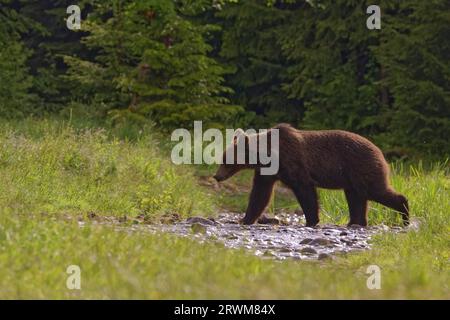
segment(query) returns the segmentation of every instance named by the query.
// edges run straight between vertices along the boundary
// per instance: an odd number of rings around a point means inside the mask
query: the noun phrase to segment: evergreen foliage
[[[20,34],[26,32],[30,26],[30,22],[18,13],[14,7],[11,0],[0,0],[0,116],[5,117],[11,117],[23,115],[24,111],[31,111],[33,99],[29,92],[32,85],[32,78],[29,73],[26,60],[30,57],[31,51],[25,47],[20,38]]]
[[[267,127],[279,122],[289,122],[301,128],[312,129],[345,129],[365,135],[387,150],[402,155],[448,156],[450,152],[450,40],[450,3],[445,0],[421,1],[413,0],[397,1],[383,0],[378,3],[381,8],[381,30],[368,30],[366,26],[368,1],[332,0],[199,0],[156,0],[134,1],[128,0],[80,1],[83,15],[81,31],[68,30],[65,22],[69,0],[46,2],[31,0],[0,0],[0,112],[3,117],[13,117],[81,110],[116,123],[154,121],[164,130],[179,127],[191,127],[194,120],[202,120],[212,127],[239,126]]]
[[[224,94],[232,92],[230,88],[223,85],[226,69],[207,54],[213,49],[204,39],[218,27],[207,24],[197,24],[192,18],[205,7],[186,1],[154,1],[142,2],[126,1],[102,1],[97,3],[94,8],[95,15],[84,23],[90,35],[82,39],[87,47],[98,52],[94,60],[89,61],[67,56],[65,61],[70,65],[69,78],[77,80],[94,95],[97,103],[106,104],[110,115],[115,122],[130,119],[143,120],[149,116],[163,127],[172,128],[179,126],[189,127],[197,119],[208,122],[216,127],[239,111],[239,107],[230,105]]]

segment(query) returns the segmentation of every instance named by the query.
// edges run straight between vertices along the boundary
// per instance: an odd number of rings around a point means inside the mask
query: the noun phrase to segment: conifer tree
[[[380,44],[372,48],[379,63],[383,66],[384,77],[380,80],[389,91],[390,97],[390,103],[383,109],[382,116],[388,127],[381,137],[392,146],[397,146],[430,154],[450,155],[450,43],[449,39],[450,29],[450,2],[445,0],[427,1],[417,1],[407,0],[387,7]]]
[[[28,93],[32,85],[32,80],[27,65],[27,60],[32,52],[23,45],[20,35],[30,28],[31,22],[26,19],[19,14],[15,5],[12,0],[0,0],[0,99],[0,116],[5,117],[13,117],[21,115],[25,113],[31,112],[33,97]]]
[[[232,91],[223,84],[226,69],[208,55],[212,48],[205,40],[206,36],[214,30],[214,26],[206,24],[200,25],[193,18],[204,6],[186,1],[162,1],[151,0],[143,2],[123,1],[101,1],[94,5],[95,16],[90,16],[85,25],[90,34],[84,38],[86,46],[97,53],[95,59],[90,61],[78,59],[77,57],[66,57],[66,62],[71,66],[70,78],[78,81],[95,96],[96,102],[108,105],[109,114],[115,122],[127,119],[143,120],[149,117],[166,128],[172,128],[178,126],[192,126],[192,120],[199,119],[217,125],[225,123],[241,108],[229,105],[224,95]]]
[[[257,117],[251,121],[257,126],[269,126],[277,122],[286,122],[297,123],[301,118],[303,111],[302,104],[299,99],[290,99],[283,90],[282,85],[287,78],[288,65],[285,57],[282,53],[281,35],[285,30],[288,22],[299,5],[292,5],[280,4],[272,5],[266,0],[248,0],[235,3],[227,3],[216,15],[216,23],[220,24],[223,28],[220,57],[235,69],[233,74],[227,77],[228,82],[235,91],[234,101],[245,106],[247,111],[256,113]]]

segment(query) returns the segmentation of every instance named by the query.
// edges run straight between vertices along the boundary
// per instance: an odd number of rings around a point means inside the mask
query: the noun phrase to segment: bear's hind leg
[[[401,214],[404,226],[409,226],[409,207],[407,198],[401,194],[396,192],[393,189],[389,188],[383,192],[379,192],[371,196],[370,199],[390,208],[391,208],[397,211]]]
[[[346,189],[344,191],[348,205],[350,216],[350,221],[347,226],[349,226],[354,224],[363,226],[367,226],[367,199],[356,192],[352,190]]]
[[[316,188],[312,185],[303,185],[292,188],[295,195],[302,208],[304,214],[306,219],[306,227],[312,227],[316,226],[319,222],[319,209],[318,198]]]

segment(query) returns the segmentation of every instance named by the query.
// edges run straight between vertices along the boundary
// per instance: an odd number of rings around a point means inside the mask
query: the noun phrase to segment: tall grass
[[[0,125],[0,202],[0,206],[17,212],[82,213],[92,212],[105,215],[159,215],[167,213],[176,213],[182,216],[211,213],[214,205],[207,192],[195,183],[192,170],[186,167],[175,167],[161,149],[153,135],[148,133],[139,137],[132,142],[111,136],[103,129],[76,129],[70,125],[53,122],[28,120],[26,126],[22,124],[16,127],[6,124]]]

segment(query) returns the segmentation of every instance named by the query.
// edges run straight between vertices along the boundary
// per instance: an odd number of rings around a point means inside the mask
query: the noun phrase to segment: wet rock
[[[302,244],[308,244],[313,241],[313,239],[307,238],[305,239],[304,239],[299,243]]]
[[[320,253],[318,256],[318,260],[325,260],[332,259],[332,256],[330,254],[326,253]]]
[[[262,217],[258,219],[258,223],[261,224],[278,225],[280,224],[280,221],[276,218],[272,218],[264,216],[262,216]]]
[[[227,220],[223,220],[222,223],[225,224],[234,224],[236,225],[240,223],[236,220],[231,220],[225,219]]]
[[[186,222],[192,224],[213,225],[217,224],[216,222],[206,218],[202,217],[191,217],[187,219],[186,218]]]
[[[364,229],[364,227],[360,225],[356,224],[353,224],[348,227],[351,229]]]
[[[342,236],[347,236],[348,234],[348,232],[344,231],[342,231],[342,233],[341,231],[339,235]]]
[[[318,246],[324,246],[332,244],[333,243],[329,240],[324,238],[315,238],[317,239],[313,239],[309,244],[309,245]]]
[[[160,222],[163,223],[172,224],[181,221],[181,218],[179,214],[177,213],[168,213],[170,214],[166,214],[161,217]],[[148,220],[150,219],[145,219]],[[144,221],[147,222],[149,221]]]
[[[206,226],[204,224],[198,223],[196,222],[191,225],[191,231],[195,234],[205,234],[207,230]]]
[[[314,248],[310,247],[304,247],[306,248],[302,248],[300,251],[301,253],[306,254],[317,254],[317,252]]]
[[[272,251],[266,250],[263,255],[263,256],[270,257],[274,257],[275,255]]]

